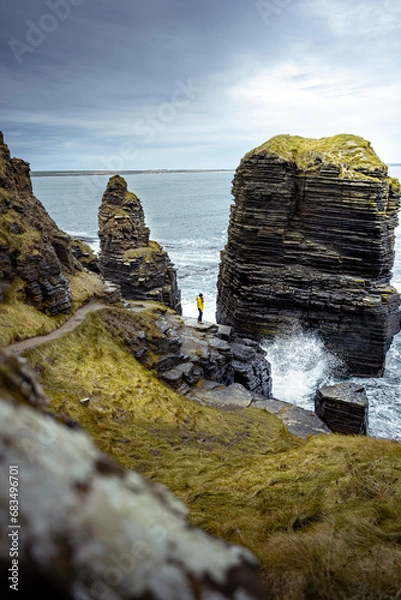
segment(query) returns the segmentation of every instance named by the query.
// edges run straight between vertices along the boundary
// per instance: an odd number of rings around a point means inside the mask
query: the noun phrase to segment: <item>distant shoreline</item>
[[[124,170],[120,171],[110,170],[87,170],[45,171],[31,171],[31,177],[51,177],[74,176],[99,176],[106,175],[111,176],[116,174],[125,175],[152,174],[185,174],[208,173],[214,173],[235,172],[235,168],[230,169],[159,169],[137,170]],[[387,167],[401,167],[401,163],[388,163]]]
[[[233,172],[236,170],[234,169],[178,169],[174,170],[166,169],[158,169],[154,170],[150,169],[151,170],[131,170],[115,171],[105,170],[101,171],[91,170],[75,171],[77,170],[57,171],[31,171],[31,177],[46,177],[69,176],[88,176],[107,175],[111,176],[117,174],[127,175],[144,174],[163,174],[208,173]]]

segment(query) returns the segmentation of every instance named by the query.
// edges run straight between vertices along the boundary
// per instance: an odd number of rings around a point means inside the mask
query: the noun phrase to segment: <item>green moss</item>
[[[127,184],[124,178],[119,175],[111,176],[107,184],[107,188],[116,187],[121,187],[126,190],[127,188]]]
[[[124,196],[124,200],[123,205],[126,204],[140,204],[140,200],[139,199],[134,192],[127,191]]]
[[[149,262],[158,255],[158,254],[162,249],[158,243],[154,241],[150,241],[148,246],[144,247],[130,249],[124,252],[122,258],[123,262],[137,259],[141,259],[145,263]]]
[[[299,136],[281,135],[276,136],[247,154],[245,158],[254,157],[260,155],[264,156],[269,154],[293,163],[303,172],[307,173],[318,171],[323,163],[336,166],[340,169],[340,176],[346,178],[381,178],[387,174],[388,168],[378,157],[369,142],[361,137],[348,134],[339,134],[334,136],[318,139],[303,138]]]
[[[123,262],[137,259],[141,259],[145,261],[149,260],[153,253],[153,250],[149,247],[142,247],[138,248],[133,248],[125,251],[122,257]]]
[[[335,435],[311,437],[304,441],[290,435],[278,419],[264,411],[249,409],[232,412],[222,412],[191,402],[164,386],[126,352],[124,344],[104,322],[107,311],[90,315],[78,329],[59,340],[30,352],[28,359],[40,374],[54,412],[63,412],[79,421],[93,436],[98,447],[111,454],[122,464],[167,485],[189,506],[191,521],[215,535],[250,548],[262,562],[265,577],[274,599],[396,598],[401,585],[401,445],[390,441]],[[90,404],[82,405],[79,400],[90,397]]]

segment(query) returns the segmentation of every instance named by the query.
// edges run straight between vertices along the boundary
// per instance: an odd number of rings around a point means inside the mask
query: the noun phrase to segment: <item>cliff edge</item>
[[[33,194],[29,164],[21,159],[11,158],[10,152],[0,132],[0,302],[9,288],[19,280],[19,290],[25,302],[53,316],[62,313],[68,313],[71,307],[71,294],[65,274],[73,274],[76,268],[80,268],[72,253],[70,237],[58,228],[41,203]]]

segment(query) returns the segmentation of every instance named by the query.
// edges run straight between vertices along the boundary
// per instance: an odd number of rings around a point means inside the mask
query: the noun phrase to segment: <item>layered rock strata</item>
[[[167,254],[156,242],[149,240],[149,229],[145,226],[144,212],[140,201],[136,195],[128,191],[126,181],[119,176],[114,176],[109,181],[98,212],[100,247],[100,272],[108,280],[119,285],[124,298],[136,300],[153,300],[164,304],[181,314],[180,293],[178,289],[176,271]]]
[[[69,312],[71,304],[71,297],[68,282],[65,275],[70,274],[81,267],[72,254],[70,237],[58,228],[38,199],[33,194],[29,164],[20,159],[12,158],[0,132],[0,299],[16,280],[21,280],[20,292],[26,302],[52,315]]]
[[[227,544],[190,525],[186,518],[187,509],[166,487],[148,481],[133,471],[125,471],[108,456],[99,452],[88,435],[72,423],[67,427],[41,411],[49,404],[33,373],[15,359],[0,354],[0,513],[1,523],[10,525],[0,530],[0,564],[3,575],[0,585],[4,597],[11,597],[10,587],[15,576],[16,588],[22,597],[97,598],[160,600],[264,599],[271,596],[259,580],[257,561],[249,551],[241,547]],[[17,553],[18,558],[12,561],[10,548]],[[10,502],[12,492],[12,499],[20,497],[21,502]]]
[[[394,336],[400,330],[399,295],[390,284],[394,255],[394,234],[400,197],[399,181],[388,177],[387,166],[380,161],[367,141],[356,136],[342,135],[315,140],[279,135],[247,154],[240,163],[233,181],[234,204],[231,210],[227,245],[222,253],[218,284],[217,321],[232,326],[239,334],[258,339],[285,333],[298,326],[319,331],[328,348],[342,358],[351,374],[363,376],[380,376],[383,372],[386,353]]]

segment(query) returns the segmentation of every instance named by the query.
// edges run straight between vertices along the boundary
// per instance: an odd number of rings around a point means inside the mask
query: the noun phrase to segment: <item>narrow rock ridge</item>
[[[234,204],[231,210],[227,245],[222,253],[218,282],[217,321],[234,327],[236,332],[254,339],[270,338],[290,330],[299,323],[305,328],[318,330],[329,350],[340,356],[348,368],[350,374],[362,376],[382,376],[386,353],[394,336],[400,329],[399,294],[390,284],[394,255],[394,232],[400,200],[400,186],[398,181],[388,177],[386,165],[380,161],[367,141],[356,136],[342,135],[315,140],[280,135],[247,154],[240,163],[233,181]]]
[[[21,159],[12,158],[1,133],[0,136],[0,302],[4,299],[4,295],[16,280],[22,280],[21,292],[25,301],[39,309],[53,315],[69,312],[71,305],[71,296],[68,283],[65,275],[82,268],[72,254],[70,237],[58,228],[41,203],[33,194],[29,164]]]
[[[121,177],[117,175],[109,179],[98,214],[100,246],[100,272],[108,280],[119,285],[123,298],[135,300],[153,300],[164,304],[181,314],[181,301],[177,283],[176,271],[167,253],[154,241],[149,241],[149,230],[145,223],[143,208],[139,199],[134,193],[128,191],[126,181]]]

